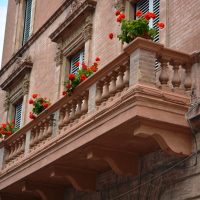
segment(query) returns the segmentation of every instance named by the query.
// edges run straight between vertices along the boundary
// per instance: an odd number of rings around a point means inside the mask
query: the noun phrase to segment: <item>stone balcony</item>
[[[12,195],[25,199],[63,199],[63,187],[72,186],[80,191],[90,191],[95,190],[96,178],[98,174],[111,168],[116,174],[127,176],[137,176],[140,157],[151,152],[161,149],[167,153],[182,156],[192,154],[192,136],[184,115],[188,109],[192,84],[191,77],[191,71],[193,63],[193,56],[166,48],[162,45],[144,39],[138,38],[129,45],[125,47],[122,53],[115,59],[77,87],[71,97],[64,97],[58,101],[32,121],[1,143],[0,158],[0,188],[2,195],[2,199],[14,199]],[[160,66],[159,70],[155,70],[155,63],[156,59]]]

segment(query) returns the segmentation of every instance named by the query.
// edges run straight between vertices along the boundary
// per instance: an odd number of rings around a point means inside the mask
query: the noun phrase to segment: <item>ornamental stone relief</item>
[[[124,11],[125,9],[125,4],[124,0],[113,0],[114,2],[114,6],[117,10]]]

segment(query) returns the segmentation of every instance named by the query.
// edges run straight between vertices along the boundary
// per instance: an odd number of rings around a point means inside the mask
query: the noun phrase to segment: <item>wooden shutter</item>
[[[159,41],[159,30],[157,26],[158,25],[156,25],[159,20],[159,16],[160,14],[159,10],[160,4],[160,0],[140,0],[136,5],[136,10],[140,10],[144,13],[149,12],[147,11],[152,12],[154,12],[156,15],[157,16],[156,19],[152,20],[154,19],[149,20],[149,24],[150,28],[154,28],[158,31],[156,37],[155,35],[154,41],[157,42]]]
[[[30,34],[31,26],[32,10],[32,0],[26,0],[25,3],[25,11],[24,26],[23,40],[23,44],[25,44],[29,38]]]
[[[21,102],[15,105],[15,126],[16,128],[20,128],[21,127],[22,115],[22,102]]]
[[[71,59],[70,73],[72,73],[76,74],[79,69],[79,67],[75,66],[75,63],[79,62],[82,63],[84,62],[84,50],[82,50],[80,51],[74,55]]]

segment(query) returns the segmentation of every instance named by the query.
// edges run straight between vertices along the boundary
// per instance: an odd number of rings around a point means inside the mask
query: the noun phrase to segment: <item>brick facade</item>
[[[148,199],[155,200],[159,199],[164,200],[185,200],[200,199],[199,180],[199,157],[197,165],[194,165],[195,161],[195,156],[182,163],[163,175],[156,179],[154,178],[183,159],[169,156],[160,151],[140,158],[140,177],[122,177],[118,176],[109,170],[98,175],[97,182],[97,191],[89,193],[85,192],[78,192],[74,189],[70,188],[66,189],[65,194],[65,199],[72,200],[120,200],[137,199],[146,200]],[[39,93],[48,98],[50,98],[52,103],[56,102],[61,96],[62,91],[60,86],[65,78],[63,73],[68,66],[64,66],[67,62],[66,57],[62,58],[63,62],[60,66],[56,66],[55,58],[58,51],[58,43],[52,42],[49,37],[65,19],[70,11],[67,9],[59,15],[40,35],[24,52],[22,57],[30,56],[33,63],[33,67],[30,78],[30,87],[28,97],[33,93]],[[199,36],[200,32],[199,20],[200,14],[200,0],[193,0],[189,1],[181,0],[161,0],[162,4],[167,7],[160,10],[166,10],[167,16],[161,14],[163,21],[167,22],[165,33],[161,33],[161,40],[168,47],[190,53],[200,50]],[[101,66],[104,66],[119,55],[122,51],[122,46],[116,37],[112,40],[107,39],[110,32],[119,32],[119,26],[115,21],[113,0],[99,0],[92,18],[93,26],[92,38],[90,42],[90,47],[86,53],[90,55],[89,62],[90,64],[98,55],[101,59]],[[16,2],[13,0],[9,0],[7,21],[2,64],[3,67],[8,65],[7,63],[16,52],[13,49],[13,40],[15,32],[15,18]],[[36,8],[33,29],[33,35],[38,31],[51,16],[62,4],[64,0],[36,0]],[[2,122],[6,120],[6,112],[4,112],[5,92],[0,90],[0,110],[2,114],[0,120]],[[1,73],[0,83],[11,73],[16,63],[9,64],[8,69]],[[28,105],[26,112],[28,114],[32,107]],[[30,121],[27,114],[25,121],[25,124]],[[153,79],[151,73],[147,79]],[[144,184],[147,180],[148,184]],[[121,194],[125,194],[118,198]]]

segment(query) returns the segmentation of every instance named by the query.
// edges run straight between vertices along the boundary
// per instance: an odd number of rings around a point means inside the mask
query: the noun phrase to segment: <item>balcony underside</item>
[[[7,171],[3,170],[1,174],[1,181],[0,185],[1,193],[5,194],[22,195],[28,195],[30,200],[43,195],[49,199],[54,198],[50,191],[53,187],[61,195],[64,187],[71,185],[78,190],[83,191],[90,191],[95,190],[96,179],[96,175],[111,168],[117,175],[132,176],[138,175],[139,158],[144,155],[155,151],[160,148],[170,154],[185,155],[190,155],[192,148],[192,143],[191,134],[185,119],[184,114],[187,110],[189,100],[188,96],[160,90],[156,88],[145,85],[137,85],[120,93],[106,102],[99,106],[97,110],[88,115],[83,116],[75,125],[62,130],[59,135],[53,138],[46,143],[38,146],[29,156],[19,160],[17,166],[11,166]]]

